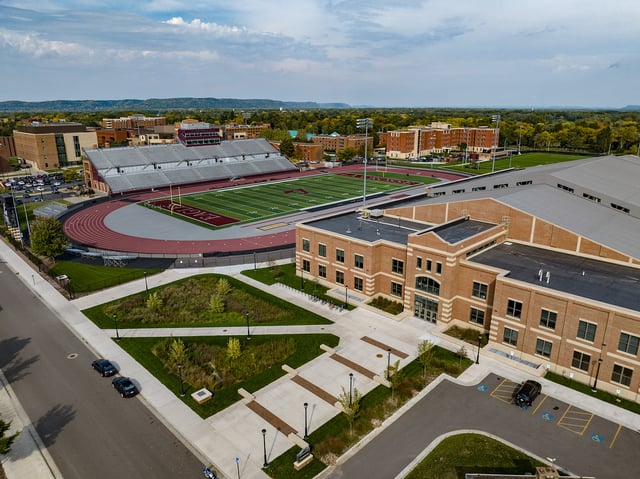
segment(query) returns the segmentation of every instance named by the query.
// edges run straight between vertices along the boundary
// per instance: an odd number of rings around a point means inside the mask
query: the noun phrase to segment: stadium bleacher
[[[236,177],[247,177],[298,170],[295,166],[275,148],[264,139],[224,141],[218,145],[192,147],[176,144],[104,149],[87,149],[85,153],[103,181],[108,185],[112,194],[122,193],[189,184],[226,179]]]

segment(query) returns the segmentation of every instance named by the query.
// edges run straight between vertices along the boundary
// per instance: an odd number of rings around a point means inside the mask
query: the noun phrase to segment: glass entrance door
[[[420,319],[433,323],[437,323],[438,302],[422,296],[416,294],[415,296],[414,315]]]

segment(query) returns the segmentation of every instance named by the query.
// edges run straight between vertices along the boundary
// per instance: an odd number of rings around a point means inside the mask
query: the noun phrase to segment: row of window
[[[391,282],[390,294],[394,296],[402,297],[403,293],[403,285],[395,282]],[[364,279],[359,277],[355,276],[353,278],[353,289],[360,291],[364,291]],[[345,285],[345,276],[343,271],[335,271],[335,283]],[[322,278],[327,278],[327,269],[326,265],[318,265],[318,276]],[[311,264],[309,260],[302,260],[302,270],[305,272],[310,272],[311,268]]]
[[[420,270],[423,268],[423,262],[427,272],[432,272],[433,268],[433,263],[431,259],[425,259],[424,263],[422,257],[416,257],[416,268]],[[439,275],[442,274],[442,262],[435,262],[435,273]]]
[[[614,364],[611,380],[613,382],[630,387],[633,370],[618,364]],[[588,372],[591,362],[591,355],[575,350],[572,359],[572,367]],[[535,354],[550,359],[553,343],[537,337],[535,350]],[[503,333],[503,342],[513,346],[517,346],[518,335],[518,331],[505,327]]]
[[[640,337],[634,336],[627,333],[621,332],[619,337],[618,346],[618,350],[633,355],[637,355],[640,345]],[[585,341],[594,342],[596,336],[597,324],[588,322],[583,320],[579,320],[576,337]],[[557,313],[545,309],[541,309],[540,326],[549,329],[555,330],[557,319]],[[522,312],[522,303],[515,300],[508,299],[506,315],[520,320]]]

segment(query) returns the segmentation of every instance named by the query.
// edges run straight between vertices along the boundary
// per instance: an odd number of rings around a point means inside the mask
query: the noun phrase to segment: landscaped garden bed
[[[268,335],[236,337],[232,336],[165,338],[120,338],[119,343],[130,355],[202,417],[206,418],[227,407],[240,399],[238,392],[239,387],[253,393],[284,375],[283,364],[297,368],[325,352],[319,348],[322,343],[332,347],[338,346],[339,338],[329,334],[309,334],[305,335]],[[213,393],[212,399],[200,405],[189,396],[201,388],[206,388]]]
[[[257,325],[330,324],[329,320],[228,276],[210,274],[191,277],[179,281],[84,310],[83,313],[101,328],[114,328],[116,320],[119,328],[207,326],[211,327]]]

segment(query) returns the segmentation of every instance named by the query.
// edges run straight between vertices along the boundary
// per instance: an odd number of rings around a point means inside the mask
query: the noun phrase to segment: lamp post
[[[145,287],[146,293],[148,293],[148,286],[147,277],[147,273],[145,270],[144,272],[143,275],[144,273]]]
[[[265,469],[268,465],[267,459],[266,444],[266,429],[263,428],[261,431],[262,432],[263,442],[263,452],[264,458],[263,467],[265,467]]]
[[[185,393],[183,385],[182,372],[182,365],[183,364],[179,363],[177,365],[179,373],[180,389],[180,396],[183,397],[185,396]]]
[[[245,314],[247,329],[247,340],[250,340],[251,338],[250,331],[249,316],[249,312],[246,312]]]
[[[387,350],[387,355],[388,355],[387,359],[388,359],[387,363],[386,378],[388,381],[390,378],[390,364],[391,354],[391,350],[389,347]]]
[[[352,405],[353,397],[353,382],[354,378],[353,377],[353,372],[349,373],[349,388],[350,386],[349,393],[349,403],[350,407]]]
[[[115,327],[116,335],[116,339],[119,340],[120,338],[118,329],[117,318],[117,314],[115,313],[114,312],[113,316]]]
[[[494,133],[493,149],[492,162],[492,174],[495,170],[495,160],[497,147],[499,143],[499,125],[501,117],[501,116],[502,115],[498,114],[492,116],[492,121],[496,123],[496,127]]]
[[[345,309],[348,309],[348,285],[345,284]]]
[[[301,264],[301,269],[300,267],[301,275],[301,291],[304,292],[304,264]]]
[[[478,338],[478,347],[476,360],[476,364],[479,364],[480,348],[481,350],[482,335],[479,335]]]
[[[372,125],[372,120],[369,118],[365,118],[361,119],[357,119],[357,128],[365,128],[365,136],[364,157],[363,166],[364,164],[363,174],[364,178],[363,187],[363,201],[362,206],[364,211],[366,204],[366,191],[367,169],[367,157],[368,135],[368,130]]]
[[[523,127],[524,126],[520,125],[519,130],[518,151],[518,155],[522,154],[521,153],[521,145],[522,131]]]
[[[600,352],[599,357],[597,361],[596,374],[595,373],[594,383],[592,388],[592,392],[596,392],[597,390],[597,385],[598,377],[601,365],[603,361],[602,358],[602,350],[606,347],[606,343],[603,343]]]
[[[308,426],[307,415],[308,403],[306,402],[303,404],[304,408],[304,440],[307,440],[308,438]]]

